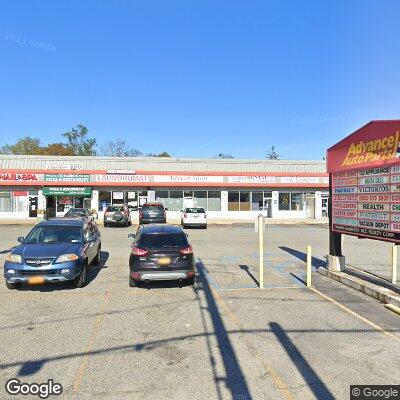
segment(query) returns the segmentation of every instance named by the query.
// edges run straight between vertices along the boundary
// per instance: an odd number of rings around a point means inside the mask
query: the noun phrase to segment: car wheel
[[[85,286],[86,285],[87,271],[87,264],[85,263],[81,272],[73,281],[73,287],[77,288],[81,288]]]
[[[129,286],[132,287],[137,287],[138,285],[139,284],[130,277],[129,278]]]
[[[92,262],[94,266],[95,265],[99,265],[101,261],[101,243],[98,248],[98,251],[95,257]]]
[[[6,281],[5,282],[7,289],[12,290],[18,289],[20,285],[19,283],[13,283]]]
[[[206,226],[205,224],[203,228],[206,229],[207,229],[207,223]]]
[[[195,282],[195,278],[194,276],[190,278],[186,278],[188,279],[186,280],[188,285],[191,286],[193,286]]]

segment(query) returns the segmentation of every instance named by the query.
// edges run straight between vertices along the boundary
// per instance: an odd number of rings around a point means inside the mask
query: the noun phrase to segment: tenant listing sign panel
[[[370,123],[367,130],[369,134],[366,138],[362,129],[347,138],[347,151],[343,151],[343,142],[339,143],[339,152],[334,146],[328,150],[328,169],[330,173],[332,196],[331,229],[336,232],[382,240],[400,243],[400,163],[399,152],[400,120],[394,126],[393,121],[377,121],[375,136],[371,136]],[[358,156],[349,155],[356,151],[360,151]],[[363,168],[354,168],[361,164]],[[391,130],[386,130],[389,125]],[[354,167],[349,169],[349,164]]]

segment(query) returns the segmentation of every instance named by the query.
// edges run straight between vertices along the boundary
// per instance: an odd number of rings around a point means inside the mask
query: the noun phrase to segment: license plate
[[[168,257],[162,257],[164,258],[159,258],[158,260],[158,264],[163,266],[168,265],[171,263],[171,259]]]
[[[110,221],[112,220],[112,217],[107,217],[107,220]]]
[[[31,277],[28,279],[28,283],[31,284],[41,284],[45,282],[45,281],[44,277],[40,276],[34,276],[36,277]]]

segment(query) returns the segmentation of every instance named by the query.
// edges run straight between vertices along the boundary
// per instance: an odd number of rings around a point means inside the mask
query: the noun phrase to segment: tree
[[[87,127],[81,124],[77,124],[76,128],[73,128],[69,131],[61,135],[66,138],[68,142],[68,146],[72,149],[73,155],[78,156],[91,156],[96,155],[95,147],[96,145],[96,138],[88,138],[88,131]]]
[[[219,153],[219,154],[214,157],[214,158],[225,159],[233,159],[234,157],[234,156],[228,153]]]
[[[20,138],[15,144],[11,145],[5,145],[0,148],[0,153],[3,154],[26,155],[37,155],[41,154],[40,139],[31,137],[27,135],[26,137]]]
[[[276,150],[275,146],[272,146],[270,150],[267,153],[267,157],[265,158],[272,160],[276,160],[280,158],[281,157],[276,151]]]
[[[148,152],[147,157],[171,157],[171,156],[168,152],[164,151],[158,154],[154,153],[149,153]]]
[[[46,155],[70,156],[74,156],[72,148],[64,143],[52,143],[47,146],[42,148],[41,150],[41,154]]]
[[[101,155],[109,157],[140,157],[144,154],[139,150],[134,148],[130,148],[126,140],[122,139],[115,139],[114,141],[110,140],[101,148],[100,153]]]

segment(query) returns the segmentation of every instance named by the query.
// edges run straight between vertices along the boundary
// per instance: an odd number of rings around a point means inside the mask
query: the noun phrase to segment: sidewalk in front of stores
[[[318,219],[280,219],[266,218],[265,220],[266,224],[286,224],[290,225],[301,224],[328,224],[328,218]],[[219,219],[208,219],[208,225],[228,226],[233,225],[245,225],[254,224],[254,219],[226,219],[223,218]],[[6,219],[0,219],[0,225],[34,225],[42,221],[44,219],[31,218],[27,219],[17,218],[12,219],[8,218]],[[180,224],[180,220],[175,219],[171,219],[167,222],[174,224]],[[95,221],[100,225],[103,221],[102,219],[98,219]],[[132,219],[133,225],[138,223],[137,219]]]

